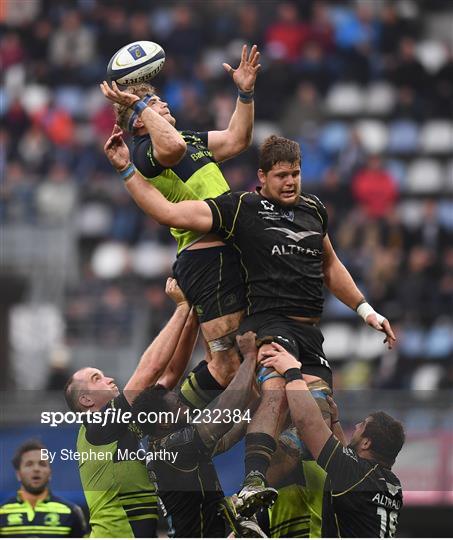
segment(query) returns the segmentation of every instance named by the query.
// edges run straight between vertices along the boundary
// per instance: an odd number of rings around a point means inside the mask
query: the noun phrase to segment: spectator
[[[393,178],[383,167],[381,157],[376,155],[370,157],[365,167],[357,173],[352,182],[352,194],[368,218],[372,219],[385,217],[393,209],[398,197],[398,191],[396,182]]]

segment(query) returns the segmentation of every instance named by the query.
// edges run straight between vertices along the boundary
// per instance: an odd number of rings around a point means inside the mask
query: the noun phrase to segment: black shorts
[[[239,259],[236,253],[229,246],[216,246],[207,248],[191,250],[185,250],[178,256],[173,268],[175,278],[190,304],[194,306],[200,322],[206,322],[245,309],[245,289]]]
[[[315,376],[322,378],[332,389],[332,373],[329,365],[325,357],[322,345],[324,338],[319,328],[315,325],[302,323],[288,317],[281,315],[268,313],[264,312],[248,316],[242,321],[239,331],[241,334],[250,330],[255,332],[258,340],[268,337],[273,337],[274,341],[278,343],[302,362],[302,373]]]

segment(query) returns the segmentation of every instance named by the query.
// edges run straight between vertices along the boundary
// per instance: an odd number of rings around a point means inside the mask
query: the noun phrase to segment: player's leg
[[[241,320],[245,303],[243,284],[238,257],[229,247],[223,245],[212,247],[185,251],[179,255],[174,267],[174,274],[187,299],[194,307],[197,313],[203,335],[209,347],[208,361],[199,365],[187,378],[181,388],[181,398],[192,408],[202,408],[224,390],[234,376],[241,363],[235,347],[235,335]]]

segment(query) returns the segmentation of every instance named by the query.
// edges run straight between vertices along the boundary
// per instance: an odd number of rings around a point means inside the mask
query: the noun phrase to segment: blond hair
[[[113,106],[113,109],[115,114],[116,122],[122,130],[128,131],[128,125],[132,111],[129,107],[115,103]],[[123,91],[133,94],[141,98],[148,94],[154,94],[156,90],[152,85],[145,83],[140,84],[132,85],[127,86]]]

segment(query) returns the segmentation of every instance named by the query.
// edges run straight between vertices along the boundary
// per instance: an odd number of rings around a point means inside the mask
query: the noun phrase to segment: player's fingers
[[[229,64],[225,63],[222,64],[222,65],[227,72],[228,73],[231,75],[233,74],[235,70]]]
[[[123,131],[122,130],[118,124],[114,124],[113,130],[112,133],[114,135],[118,135],[116,136],[122,135]]]
[[[241,57],[241,63],[246,62],[247,60],[247,46],[245,43],[242,48]]]
[[[382,324],[383,328],[384,328],[385,332],[389,338],[395,341],[396,341],[396,338],[394,333],[388,320],[386,319],[385,319]]]
[[[251,51],[249,59],[249,63],[252,65],[256,65],[257,61],[258,62],[260,55],[260,54],[257,49],[257,47],[258,46],[254,45]]]
[[[286,352],[286,348],[285,350],[280,344],[276,342],[272,342],[272,345],[275,350],[281,352]]]

